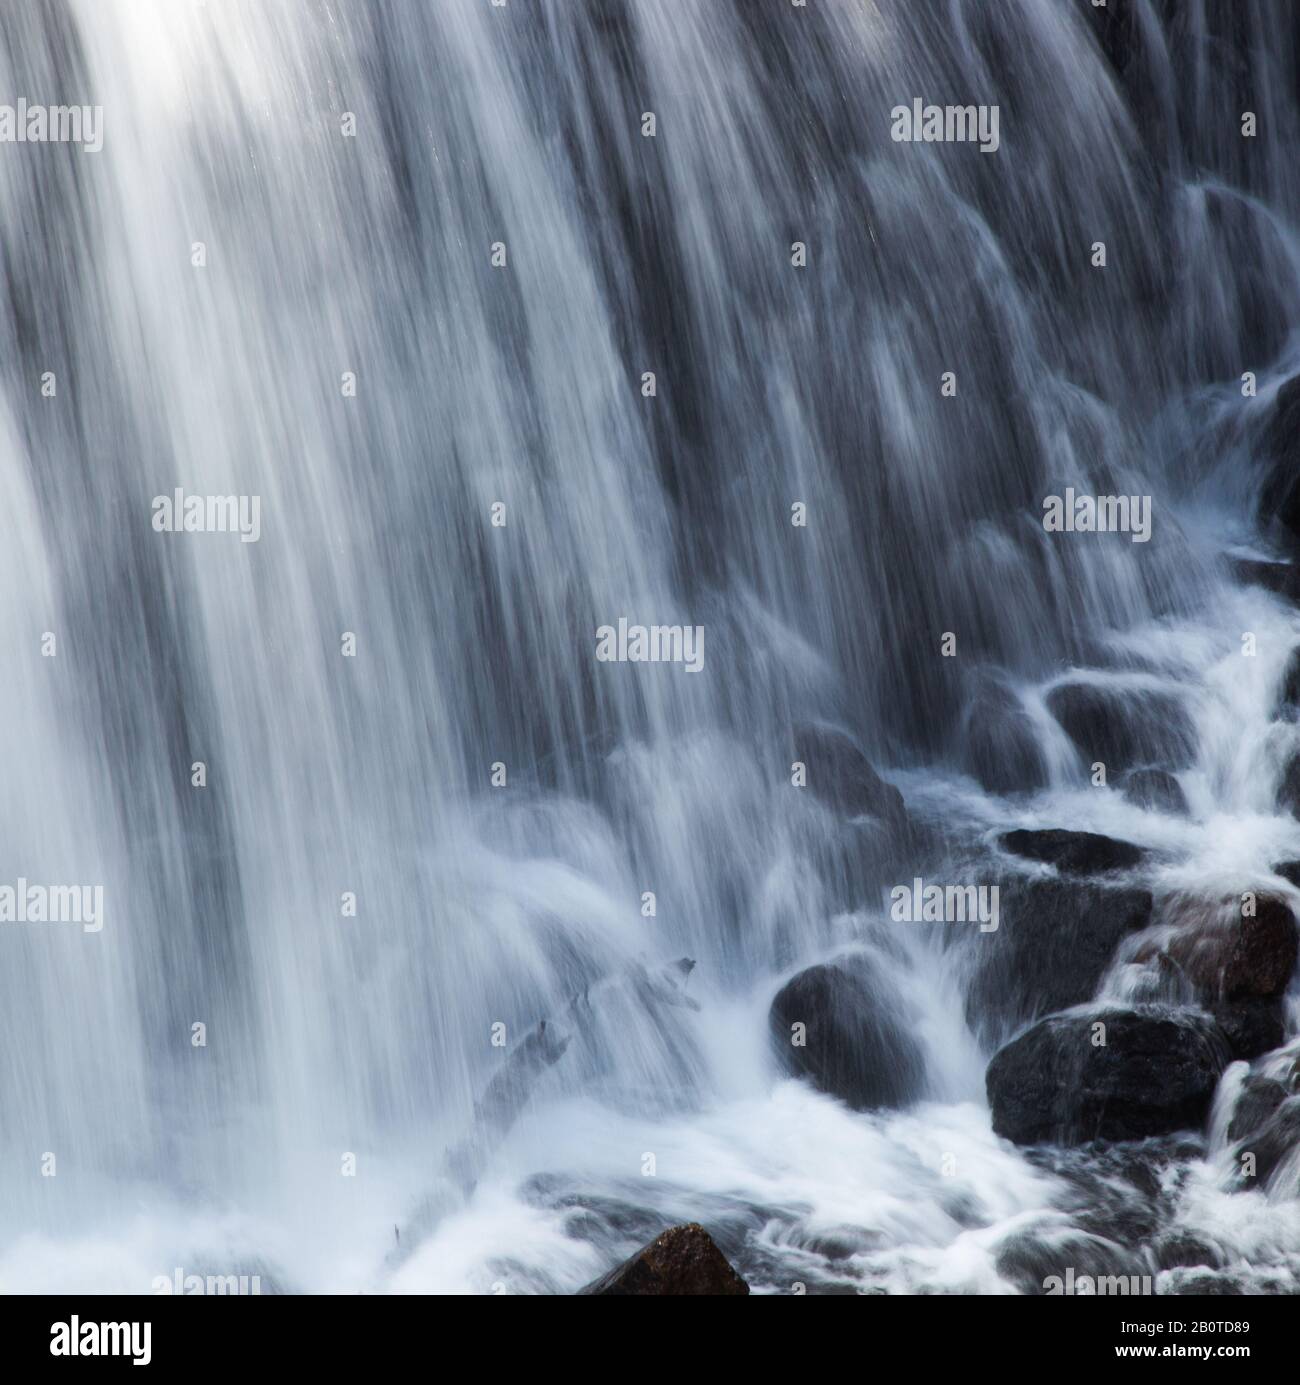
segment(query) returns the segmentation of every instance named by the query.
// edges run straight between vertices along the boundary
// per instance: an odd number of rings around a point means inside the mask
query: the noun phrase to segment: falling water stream
[[[1123,78],[1084,5],[1061,0],[395,0],[52,0],[0,9],[0,98],[103,106],[103,147],[0,145],[0,878],[102,883],[104,928],[0,923],[0,1289],[144,1291],[174,1270],[259,1274],[265,1291],[572,1292],[670,1221],[705,1222],[757,1289],[1015,1291],[1006,1245],[1090,1237],[1068,1189],[1107,1172],[1034,1160],[992,1134],[983,1081],[991,1040],[965,1003],[974,948],[887,919],[888,888],[921,868],[871,820],[845,821],[790,780],[796,723],[842,726],[901,791],[932,852],[977,853],[1008,826],[1086,827],[1152,848],[1154,888],[1291,888],[1269,871],[1300,854],[1300,823],[1272,807],[1283,762],[1300,735],[1272,711],[1300,618],[1283,600],[1237,581],[1231,559],[1265,552],[1255,521],[1261,420],[1300,360],[1300,18],[1285,0],[1134,2]],[[848,948],[866,948],[925,1055],[924,1087],[904,1110],[861,1115],[781,1073],[768,1040],[768,1003],[793,972]],[[1183,818],[1099,790],[1045,707],[1053,686],[1078,678],[1173,693],[1195,725]],[[1259,1286],[1292,1287],[1300,1270],[1300,1202],[1226,1190],[1214,1143],[1181,1159],[1171,1219],[1222,1244]],[[1047,771],[1032,793],[982,788],[967,737],[975,690],[993,679],[1018,701]],[[1065,489],[1151,496],[1151,540],[1044,532],[1042,498]],[[889,111],[914,99],[998,105],[1000,148],[892,141]],[[620,619],[704,628],[703,667],[598,662],[595,630]],[[261,537],[155,531],[154,497],[259,496]],[[511,1047],[545,1020],[551,1037],[519,1107],[494,1120],[485,1095]]]

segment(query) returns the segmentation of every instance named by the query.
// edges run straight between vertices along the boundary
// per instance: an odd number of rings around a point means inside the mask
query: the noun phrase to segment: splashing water
[[[177,1266],[261,1272],[266,1289],[569,1292],[670,1221],[705,1220],[755,1287],[1014,1292],[1006,1250],[1018,1237],[1083,1238],[1108,1172],[1079,1154],[1032,1158],[992,1136],[984,1094],[985,1038],[964,1010],[971,951],[889,925],[883,899],[920,866],[870,820],[847,822],[789,783],[796,723],[845,726],[900,788],[923,831],[967,851],[1006,826],[1086,827],[1156,849],[1161,887],[1236,889],[1300,853],[1300,824],[1273,808],[1280,768],[1300,734],[1271,713],[1300,621],[1285,601],[1237,580],[1232,558],[1260,554],[1256,420],[1300,363],[1298,18],[1287,3],[1132,5],[1131,60],[1121,78],[1082,5],[631,0],[396,0],[390,4],[68,0],[0,13],[0,98],[103,106],[103,149],[53,143],[0,149],[0,475],[7,504],[0,558],[0,751],[6,879],[102,882],[104,929],[0,923],[0,1168],[12,1199],[0,1243],[0,1288],[142,1291]],[[767,1041],[768,1002],[793,971],[847,948],[867,949],[925,1055],[923,1099],[901,1112],[862,1115],[779,1074]],[[1176,696],[1195,728],[1180,817],[1096,789],[1045,700],[1077,680]],[[1272,1287],[1300,1270],[1300,1203],[1224,1191],[1214,1148],[1170,1155],[1184,1191],[1167,1216],[1215,1238]],[[981,786],[967,728],[986,674],[1013,697],[1046,771],[1033,794]],[[997,105],[1001,147],[891,140],[890,110],[915,98]],[[1042,501],[1067,490],[1151,497],[1151,537],[1047,533]],[[595,631],[620,621],[703,627],[703,667],[597,661]],[[154,498],[258,496],[261,537],[156,531]],[[514,1044],[535,1034],[519,1084],[504,1083],[494,1025]]]

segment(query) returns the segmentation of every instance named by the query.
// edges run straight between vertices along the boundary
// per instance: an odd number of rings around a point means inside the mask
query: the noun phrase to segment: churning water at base
[[[1300,1265],[1300,1199],[1226,1190],[1223,1134],[1151,1146],[1145,1197],[1115,1155],[1018,1151],[992,1134],[983,1081],[996,1021],[967,1007],[977,939],[889,921],[888,890],[936,861],[990,859],[995,832],[1018,826],[1087,828],[1153,848],[1152,889],[1293,889],[1270,868],[1300,855],[1300,823],[1272,806],[1299,729],[1272,711],[1300,620],[1285,601],[1236,580],[1233,557],[1268,555],[1255,523],[1261,421],[1300,360],[1298,23],[1288,3],[1126,3],[1114,30],[1076,3],[853,0],[398,0],[380,7],[312,0],[62,0],[0,12],[0,100],[102,105],[104,146],[0,145],[0,487],[0,753],[4,881],[101,882],[105,927],[0,923],[0,1179],[7,1191],[0,1290],[147,1290],[174,1271],[260,1274],[264,1290],[572,1292],[669,1222],[702,1220],[757,1290],[1038,1291],[1047,1264],[1135,1266],[1133,1219],[1214,1242],[1245,1288],[1294,1288]],[[768,1004],[793,972],[845,950],[864,950],[925,1058],[919,1099],[900,1111],[860,1115],[780,1073],[768,1037]],[[1098,788],[1046,707],[1052,688],[1072,678],[1179,697],[1196,732],[1177,817]],[[919,833],[906,844],[790,785],[797,724],[844,726],[903,793]],[[1045,772],[1033,792],[982,788],[975,758],[988,688],[1012,696]],[[892,141],[889,112],[915,99],[999,106],[1000,148]],[[1066,491],[1152,497],[1151,537],[1046,533],[1041,502]],[[703,668],[596,661],[596,627],[620,621],[703,627]],[[259,496],[261,537],[155,531],[154,497]]]

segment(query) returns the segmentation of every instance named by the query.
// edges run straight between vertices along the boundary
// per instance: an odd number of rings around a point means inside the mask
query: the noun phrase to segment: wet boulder
[[[1240,1275],[1218,1271],[1204,1267],[1184,1268],[1180,1267],[1171,1270],[1161,1276],[1159,1292],[1171,1296],[1192,1296],[1200,1298],[1212,1296],[1239,1296],[1246,1293],[1245,1281]]]
[[[1234,1058],[1249,1060],[1280,1047],[1285,1037],[1282,996],[1297,962],[1297,931],[1295,918],[1285,900],[1276,895],[1253,895],[1252,912],[1244,912],[1243,900],[1230,896],[1218,899],[1173,894],[1161,903],[1158,920],[1166,927],[1134,953],[1134,962],[1155,962],[1190,985],[1198,1001],[1214,1015]]]
[[[702,1226],[695,1222],[668,1229],[621,1264],[578,1291],[583,1295],[620,1296],[747,1295],[750,1291],[747,1283],[735,1270]]]
[[[1223,1036],[1211,1019],[1193,1010],[1108,1009],[1049,1016],[999,1050],[987,1068],[986,1083],[995,1133],[1019,1144],[1050,1142],[1074,1145],[1096,1140],[1135,1140],[1203,1126],[1228,1055]]]
[[[1279,389],[1261,447],[1266,467],[1264,483],[1261,490],[1259,513],[1262,524],[1283,542],[1294,548],[1300,548],[1300,375],[1289,380]]]
[[[971,943],[979,955],[970,995],[973,1024],[995,1017],[999,1024],[1017,1027],[1044,1014],[1085,1003],[1094,997],[1121,941],[1148,926],[1154,901],[1148,891],[1116,888],[1100,883],[1009,875],[999,880],[999,928],[994,932],[980,935]]]
[[[1283,674],[1274,714],[1276,718],[1291,721],[1300,720],[1300,646],[1292,650]]]
[[[999,839],[1000,845],[1013,855],[1053,866],[1063,874],[1079,876],[1102,875],[1131,869],[1143,862],[1146,853],[1135,845],[1094,833],[1059,829],[1020,829],[1002,834]]]
[[[1176,816],[1187,816],[1188,805],[1179,781],[1172,773],[1158,768],[1144,767],[1129,772],[1123,779],[1122,790],[1125,799],[1141,807]]]
[[[1286,861],[1274,865],[1271,870],[1275,873],[1300,889],[1300,861]]]
[[[1289,813],[1295,817],[1300,818],[1300,753],[1290,755],[1283,772],[1276,795],[1276,802],[1278,809]]]
[[[1265,1126],[1289,1096],[1286,1086],[1275,1079],[1259,1074],[1249,1074],[1245,1079],[1235,1102],[1227,1133],[1229,1141],[1238,1142],[1246,1139]]]
[[[1075,1230],[1063,1231],[1056,1218],[1046,1218],[1043,1224],[1018,1227],[998,1246],[995,1257],[995,1267],[999,1277],[1013,1284],[1021,1294],[1035,1295],[1074,1292],[1076,1282],[1121,1277],[1140,1276],[1147,1271],[1142,1257],[1098,1236],[1088,1235]]]
[[[1036,791],[1048,784],[1047,766],[1032,725],[1021,702],[1008,687],[987,675],[980,680],[963,716],[961,742],[967,766],[975,778],[989,792],[1001,794]]]
[[[1300,600],[1300,567],[1289,563],[1265,560],[1239,558],[1232,561],[1231,568],[1238,580],[1246,584],[1258,586],[1291,601]]]
[[[1280,895],[1254,894],[1248,906],[1232,895],[1217,901],[1174,895],[1162,904],[1162,917],[1175,929],[1162,948],[1206,999],[1232,1001],[1281,997],[1295,971],[1299,939],[1295,917],[1288,903]]]
[[[794,736],[794,758],[806,767],[806,787],[833,811],[848,817],[870,816],[896,830],[907,826],[907,812],[901,792],[878,775],[855,741],[844,731],[824,723],[805,723],[796,728]]]
[[[1082,1232],[1144,1254],[1162,1227],[1168,1226],[1176,1206],[1175,1188],[1188,1162],[1204,1157],[1205,1141],[1202,1133],[1186,1131],[1138,1142],[1096,1144],[1089,1149],[1087,1159],[1080,1159],[1073,1148],[1039,1144],[1028,1156],[1033,1164],[1061,1182],[1064,1195],[1060,1205],[1072,1208],[1071,1219]]]
[[[1281,1047],[1285,1040],[1285,1018],[1282,998],[1247,998],[1213,1003],[1208,1007],[1224,1034],[1232,1058],[1248,1061]]]
[[[1166,691],[1081,681],[1058,685],[1046,695],[1046,704],[1087,764],[1103,762],[1111,775],[1155,765],[1173,770],[1188,768],[1195,759],[1196,743],[1193,725],[1181,697]]]
[[[1206,1268],[1214,1270],[1222,1268],[1226,1262],[1227,1256],[1222,1246],[1212,1240],[1192,1233],[1182,1228],[1174,1228],[1161,1234],[1151,1248],[1157,1268],[1165,1270],[1179,1268]]]
[[[1292,1195],[1300,1191],[1300,1097],[1289,1097],[1278,1106],[1267,1120],[1234,1146],[1233,1153],[1238,1186],[1243,1189],[1267,1189],[1271,1192],[1282,1190]]]
[[[816,965],[797,974],[778,991],[769,1011],[769,1030],[776,1055],[787,1073],[810,1080],[815,1086],[860,1111],[899,1107],[918,1096],[924,1079],[924,1056],[887,991],[873,976],[868,960],[859,956]]]

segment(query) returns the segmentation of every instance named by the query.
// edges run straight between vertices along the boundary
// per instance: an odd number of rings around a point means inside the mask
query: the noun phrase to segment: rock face
[[[990,1064],[985,1078],[996,1133],[1021,1145],[1047,1141],[1076,1145],[1096,1139],[1134,1140],[1204,1125],[1219,1076],[1228,1060],[1225,1039],[1212,1021],[1194,1011],[1143,1011],[1112,1008],[1091,1013],[1055,1015],[1043,1020],[999,1051]],[[1105,1045],[1094,1044],[1094,1024],[1105,1024]]]
[[[1200,1003],[1210,1010],[1223,1033],[1234,1058],[1251,1059],[1281,1046],[1284,1038],[1283,995],[1297,961],[1297,925],[1288,903],[1278,895],[1256,894],[1254,915],[1243,915],[1241,900],[1232,896],[1217,900],[1175,895],[1161,902],[1161,920],[1174,930],[1159,943],[1144,944],[1134,957],[1139,963],[1158,958],[1164,966],[1174,968],[1193,987]]]
[[[1019,699],[1002,684],[986,676],[981,682],[965,711],[962,727],[962,744],[968,768],[985,789],[994,793],[1030,792],[1045,787],[1048,781],[1047,769],[1041,750]]]
[[[1042,1015],[1092,1000],[1121,940],[1149,925],[1154,900],[1148,891],[1116,888],[1097,883],[1023,877],[1003,877],[999,882],[1000,922],[997,932],[979,938],[980,964],[972,990],[973,1020],[993,1015],[1018,1026]]]
[[[1061,873],[1079,876],[1107,874],[1133,868],[1145,859],[1145,853],[1137,846],[1098,834],[1057,829],[1031,830],[1020,829],[1002,834],[999,840],[1002,847],[1013,855],[1055,866]]]
[[[620,1265],[578,1291],[583,1295],[627,1295],[650,1296],[696,1295],[748,1295],[750,1287],[731,1265],[701,1225],[691,1223],[668,1229]]]
[[[1295,754],[1288,761],[1278,788],[1276,800],[1279,809],[1287,812],[1300,819],[1300,754]]]
[[[1150,1273],[1140,1256],[1101,1237],[1062,1231],[1059,1226],[1030,1225],[1007,1236],[996,1251],[995,1267],[999,1276],[1015,1285],[1019,1292],[1026,1295],[1042,1295],[1053,1276],[1063,1281],[1067,1267],[1072,1271],[1071,1285],[1083,1280]]]
[[[1216,902],[1172,900],[1165,905],[1164,915],[1178,928],[1164,949],[1205,997],[1230,1001],[1281,997],[1296,967],[1298,944],[1296,919],[1286,901],[1275,895],[1260,894],[1255,897],[1253,914],[1243,916],[1241,903],[1232,898]]]
[[[1141,768],[1131,772],[1125,777],[1122,785],[1124,797],[1139,806],[1173,815],[1187,816],[1188,806],[1182,788],[1174,775],[1164,770],[1153,768]]]
[[[1224,1251],[1217,1243],[1200,1237],[1183,1230],[1170,1230],[1161,1235],[1152,1248],[1156,1263],[1160,1269],[1191,1268],[1205,1267],[1218,1270],[1224,1265],[1226,1258]]]
[[[1230,564],[1234,573],[1241,582],[1259,586],[1291,601],[1300,600],[1300,568],[1288,563],[1250,559],[1236,559]]]
[[[1288,1091],[1280,1081],[1257,1074],[1247,1075],[1239,1093],[1227,1131],[1228,1140],[1235,1142],[1245,1140],[1266,1125],[1275,1113],[1288,1098]]]
[[[1300,375],[1284,383],[1278,392],[1273,414],[1263,440],[1262,451],[1269,465],[1260,500],[1260,520],[1291,548],[1300,548]]]
[[[1248,999],[1226,1002],[1212,1003],[1210,1008],[1228,1043],[1231,1056],[1235,1059],[1250,1060],[1279,1048],[1285,1040],[1285,1026],[1283,1002],[1279,999]]]
[[[901,1106],[918,1095],[924,1076],[924,1055],[905,1028],[901,1017],[890,1009],[888,996],[874,983],[866,959],[851,958],[809,968],[792,978],[775,996],[768,1017],[773,1046],[787,1072],[810,1079],[819,1089],[859,1110]],[[804,1026],[797,1037],[793,1026]],[[802,1045],[792,1041],[802,1036]]]
[[[1300,1191],[1300,1097],[1289,1097],[1281,1103],[1261,1125],[1236,1145],[1234,1155],[1240,1186],[1247,1188],[1263,1188],[1276,1182],[1286,1182],[1288,1192]],[[1243,1157],[1253,1153],[1255,1162],[1253,1176],[1247,1173]]]
[[[1300,861],[1288,861],[1276,864],[1272,867],[1272,871],[1300,889]]]
[[[1300,647],[1296,647],[1291,653],[1284,671],[1274,715],[1280,719],[1293,721],[1300,720]]]
[[[846,816],[871,816],[896,829],[906,827],[907,815],[903,797],[897,789],[881,779],[856,743],[843,730],[821,723],[806,723],[796,728],[794,736],[795,758],[806,766],[808,789],[831,809]]]
[[[1046,704],[1087,763],[1103,762],[1112,775],[1144,767],[1187,768],[1193,762],[1196,744],[1192,723],[1180,697],[1161,691],[1078,682],[1059,685],[1047,694]]]

